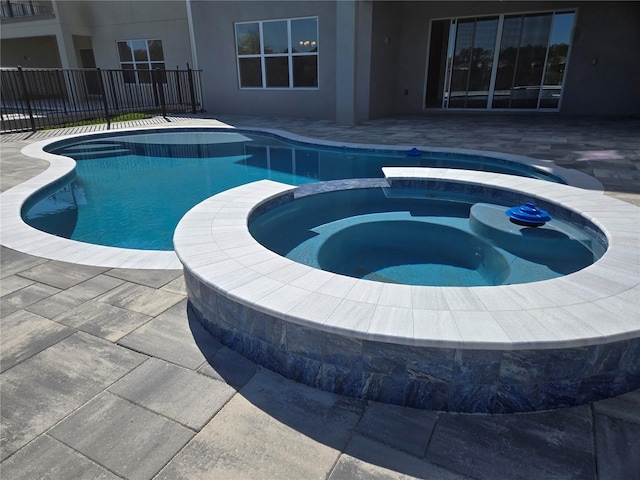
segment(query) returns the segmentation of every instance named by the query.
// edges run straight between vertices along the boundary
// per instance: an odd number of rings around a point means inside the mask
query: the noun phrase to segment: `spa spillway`
[[[386,179],[368,179],[318,183],[297,188],[269,181],[256,182],[218,194],[193,208],[180,222],[174,237],[175,250],[184,266],[190,313],[219,341],[265,367],[304,384],[353,397],[418,408],[461,412],[510,413],[567,407],[613,396],[640,387],[639,208],[588,190],[498,174],[440,169],[384,168]],[[545,226],[525,227],[511,223],[501,207],[534,201],[555,219]],[[429,211],[443,201],[455,200],[445,216]],[[311,217],[326,219],[320,228],[308,228]],[[349,215],[334,213],[350,198]],[[416,262],[402,257],[405,251],[425,257]],[[461,283],[450,280],[461,271],[468,278]],[[425,273],[416,263],[437,270]],[[377,200],[392,207],[375,208]],[[332,199],[329,203],[315,201],[321,197]],[[406,211],[397,205],[415,205]]]

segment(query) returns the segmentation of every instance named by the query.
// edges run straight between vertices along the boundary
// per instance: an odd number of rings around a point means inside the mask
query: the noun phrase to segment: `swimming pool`
[[[76,165],[70,158],[46,152],[54,139],[29,144],[21,153],[50,162],[48,170],[2,194],[2,246],[41,257],[93,266],[153,269],[184,268],[190,311],[220,341],[266,367],[301,382],[338,393],[415,407],[470,412],[512,412],[571,406],[616,395],[640,385],[640,347],[638,323],[638,207],[601,194],[603,186],[590,177],[570,170],[553,168],[570,186],[509,175],[441,168],[386,168],[384,173],[391,186],[432,188],[455,184],[490,197],[495,189],[518,196],[517,200],[541,199],[603,232],[608,249],[601,259],[588,267],[567,276],[529,284],[468,287],[440,287],[382,283],[348,277],[297,264],[262,247],[247,231],[247,218],[295,187],[265,180],[224,191],[193,207],[182,220],[174,235],[175,252],[104,247],[56,237],[27,226],[19,216],[37,191],[68,183]],[[544,162],[511,155],[494,154],[505,161],[546,167]],[[78,135],[64,141],[78,142]],[[412,147],[398,147],[399,153]]]
[[[509,205],[494,196],[466,194],[424,189],[392,189],[383,179],[368,182],[368,188],[357,188],[328,190],[329,184],[319,193],[313,193],[315,185],[299,188],[295,199],[277,206],[264,213],[253,215],[249,223],[249,232],[265,247],[291,260],[316,268],[351,277],[388,283],[430,286],[490,286],[541,281],[570,274],[588,266],[602,256],[604,250],[595,233],[567,219],[555,216],[544,225],[535,227],[517,225],[511,222],[505,213]]]
[[[173,250],[172,235],[179,220],[193,206],[212,195],[237,186],[258,180],[267,179],[294,185],[345,178],[381,178],[383,166],[407,166],[483,170],[541,179],[558,183],[567,183],[564,177],[540,163],[508,155],[475,153],[437,149],[414,156],[407,155],[407,148],[361,148],[333,145],[320,146],[285,138],[270,132],[228,129],[189,129],[138,131],[81,136],[52,143],[44,148],[48,152],[76,159],[75,172],[29,199],[22,208],[23,219],[34,228],[61,237],[93,244],[144,250]]]

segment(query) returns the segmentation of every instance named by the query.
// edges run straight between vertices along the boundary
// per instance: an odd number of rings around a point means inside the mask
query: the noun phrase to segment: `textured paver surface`
[[[127,270],[80,266],[24,254],[3,247],[0,252],[1,272],[0,339],[2,372],[0,381],[1,441],[0,477],[10,479],[146,478],[178,479],[218,478],[239,479],[393,479],[416,478],[459,479],[640,479],[640,390],[612,399],[567,409],[516,415],[470,415],[414,410],[342,397],[294,383],[253,364],[217,342],[188,317],[182,271]],[[319,121],[221,116],[216,118],[231,125],[275,128],[306,136],[365,143],[391,143],[476,148],[528,155],[597,176],[608,194],[640,206],[640,120],[592,119],[549,116],[434,115],[377,120],[349,128]],[[19,150],[31,141],[70,132],[52,131],[0,136],[2,192],[46,169],[46,162],[21,157]],[[207,123],[206,119],[173,118],[175,125]]]

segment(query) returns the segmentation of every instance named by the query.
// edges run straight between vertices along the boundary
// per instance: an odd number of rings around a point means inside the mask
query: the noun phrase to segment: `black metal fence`
[[[25,0],[21,1],[9,0],[2,0],[0,4],[0,19],[6,19],[46,15],[53,15],[54,13],[52,2],[48,0]]]
[[[24,69],[20,67],[0,70],[0,111],[2,132],[33,131],[50,127],[59,127],[93,119],[99,119],[109,124],[115,117],[130,113],[161,114],[165,116],[169,113],[195,113],[203,111],[200,72],[187,66],[187,70],[144,70],[86,69]]]

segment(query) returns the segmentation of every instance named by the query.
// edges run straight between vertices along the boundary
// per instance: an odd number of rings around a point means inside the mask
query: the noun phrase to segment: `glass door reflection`
[[[498,22],[498,17],[493,18],[467,19],[458,21],[455,38],[455,44],[448,104],[449,108],[487,108]]]
[[[432,23],[431,42],[426,98],[426,107],[437,107],[441,102],[443,108],[464,109],[555,109],[559,107],[574,21],[575,12],[546,12],[540,13],[505,15],[459,19],[451,19],[448,48],[444,48],[442,40],[446,41],[448,20],[440,20]],[[442,69],[446,64],[446,75]]]

